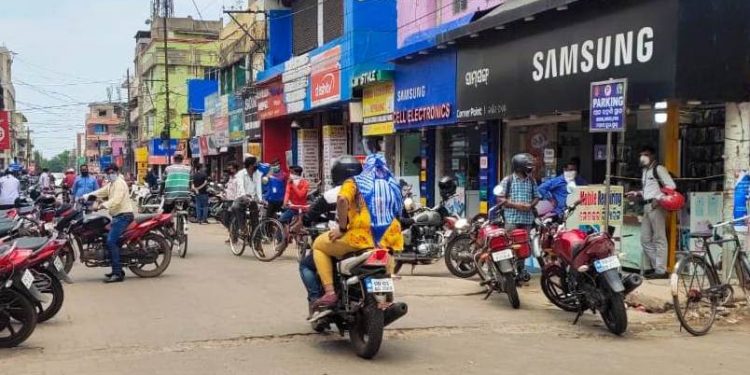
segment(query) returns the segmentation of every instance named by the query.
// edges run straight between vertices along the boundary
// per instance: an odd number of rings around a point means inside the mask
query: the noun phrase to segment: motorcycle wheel
[[[68,275],[72,269],[73,265],[75,262],[75,251],[69,241],[64,246],[62,250],[59,254],[64,265],[64,270]]]
[[[129,268],[136,276],[147,278],[159,276],[167,269],[171,260],[172,252],[170,243],[163,237],[154,233],[147,233],[141,240],[138,246],[144,246],[147,253],[150,251],[157,251],[158,253],[156,260],[151,263],[143,263],[136,266],[130,266]],[[154,265],[154,269],[145,269],[149,265]],[[161,261],[159,261],[159,256],[163,257]]]
[[[504,291],[508,296],[511,306],[515,309],[520,309],[520,299],[517,288],[515,277],[509,274],[510,275],[503,275]]]
[[[609,331],[616,335],[620,335],[626,331],[627,327],[627,317],[623,294],[610,291],[607,300],[607,305],[599,312],[602,318]]]
[[[354,322],[349,332],[350,340],[358,356],[365,359],[372,359],[378,352],[382,342],[384,326],[384,315],[382,310],[378,309],[376,305],[372,302],[357,312]]]
[[[471,255],[472,248],[471,244],[472,240],[468,234],[461,234],[452,239],[447,245],[444,257],[445,259],[446,266],[453,275],[460,278],[468,278],[477,274],[477,267],[472,259],[474,255]],[[463,260],[458,258],[466,258]]]
[[[570,293],[568,289],[566,280],[567,276],[565,271],[557,265],[553,265],[543,269],[540,280],[541,288],[543,293],[547,298],[551,302],[556,306],[564,311],[571,312],[578,312],[580,309],[580,303],[577,297]]]
[[[17,346],[26,340],[34,331],[37,323],[37,311],[32,302],[24,295],[14,289],[8,288],[0,292],[0,323],[0,347],[4,348],[8,348]],[[20,324],[20,328],[16,327]]]
[[[61,282],[57,277],[47,272],[35,272],[35,279],[34,284],[39,291],[44,295],[48,295],[49,301],[48,303],[44,302],[37,306],[37,312],[38,316],[37,321],[39,323],[47,321],[56,315],[62,307],[64,299],[64,290]]]

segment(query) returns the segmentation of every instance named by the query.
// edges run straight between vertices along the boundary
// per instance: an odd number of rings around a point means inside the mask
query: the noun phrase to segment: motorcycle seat
[[[33,206],[24,206],[26,207],[22,207],[18,208],[18,214],[21,215],[25,215],[29,214],[33,212],[34,208]]]
[[[49,242],[49,238],[45,237],[19,237],[15,242],[16,248],[22,249],[31,250],[35,252],[42,248]]]
[[[355,252],[346,255],[339,260],[338,265],[339,272],[343,275],[350,276],[352,275],[352,270],[364,262],[370,257],[369,253],[371,249],[367,249]]]
[[[16,224],[14,221],[8,221],[6,222],[0,222],[0,237],[4,237],[10,234],[11,230],[12,231]]]
[[[138,214],[134,216],[134,223],[138,223],[139,224],[152,219],[158,216],[160,214]]]

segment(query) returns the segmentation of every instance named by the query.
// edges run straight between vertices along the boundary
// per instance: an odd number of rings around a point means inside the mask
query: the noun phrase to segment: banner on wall
[[[303,169],[304,177],[313,185],[317,184],[320,180],[320,175],[319,170],[320,166],[319,151],[319,142],[320,134],[318,128],[312,129],[299,129],[297,132],[297,153],[298,163]]]
[[[10,141],[11,133],[10,135],[9,112],[7,111],[0,111],[0,150],[10,150]]]
[[[231,145],[241,144],[244,142],[245,134],[243,119],[243,115],[242,110],[236,110],[229,115],[229,141]]]
[[[367,136],[384,135],[393,134],[395,131],[393,119],[393,105],[394,85],[392,81],[368,85],[364,88],[362,101],[363,105],[363,135]]]
[[[592,230],[597,231],[604,231],[604,226],[606,198],[606,185],[589,185],[574,188],[573,193],[569,194],[567,203],[571,205],[578,200],[582,200],[577,208],[567,220],[566,225],[569,228],[578,228],[585,232]],[[609,225],[615,228],[614,237],[617,250],[621,249],[621,234],[624,216],[624,186],[610,186]]]
[[[311,85],[311,106],[314,107],[331,103],[340,100],[341,94],[341,45],[337,45],[319,54],[314,56],[310,59],[311,69],[310,83]]]
[[[323,166],[325,189],[327,190],[333,187],[330,169],[333,161],[336,157],[346,154],[347,148],[347,136],[346,127],[339,125],[325,125],[323,128],[323,148],[322,152],[323,156]]]
[[[394,97],[394,120],[396,129],[402,130],[455,123],[456,119],[455,105],[456,97],[456,82],[455,78],[456,66],[456,53],[452,50],[420,59],[419,63],[405,63],[397,65]],[[440,72],[440,74],[425,74],[425,72]]]
[[[194,158],[200,158],[201,153],[200,146],[200,141],[198,137],[192,137],[190,141],[190,147],[191,157]]]

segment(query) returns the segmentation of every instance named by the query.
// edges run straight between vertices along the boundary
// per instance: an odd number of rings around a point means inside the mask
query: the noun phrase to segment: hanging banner
[[[0,150],[10,150],[10,136],[9,111],[0,111]]]
[[[234,145],[243,143],[245,136],[245,132],[243,120],[243,115],[242,110],[238,110],[233,112],[229,115],[229,142]]]
[[[135,155],[135,159],[136,163],[142,163],[147,162],[148,158],[148,148],[146,147],[140,147],[136,149]]]
[[[199,158],[200,156],[200,141],[198,137],[192,137],[190,141],[190,150],[192,158]]]
[[[319,139],[320,134],[318,128],[312,129],[301,129],[297,130],[297,162],[303,169],[304,176],[313,186],[320,181],[320,177],[319,170],[320,166],[319,151]]]
[[[200,155],[204,157],[208,155],[209,150],[208,143],[208,137],[210,136],[203,136],[199,137],[199,145]]]
[[[327,190],[333,187],[332,185],[331,168],[333,160],[337,157],[346,154],[347,148],[347,134],[345,126],[337,125],[323,125],[323,148],[322,152],[323,156],[323,166],[325,189]]]

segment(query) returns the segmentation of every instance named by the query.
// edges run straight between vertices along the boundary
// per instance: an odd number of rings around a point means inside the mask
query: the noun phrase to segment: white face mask
[[[645,167],[645,166],[649,166],[651,164],[651,160],[648,156],[644,155],[641,155],[639,160],[640,160],[641,165]]]
[[[117,174],[113,173],[112,174],[108,174],[106,178],[109,182],[113,181],[117,178]]]
[[[570,182],[571,181],[575,181],[575,179],[577,175],[577,171],[573,170],[574,171],[565,171],[564,170],[563,175],[566,181]]]

